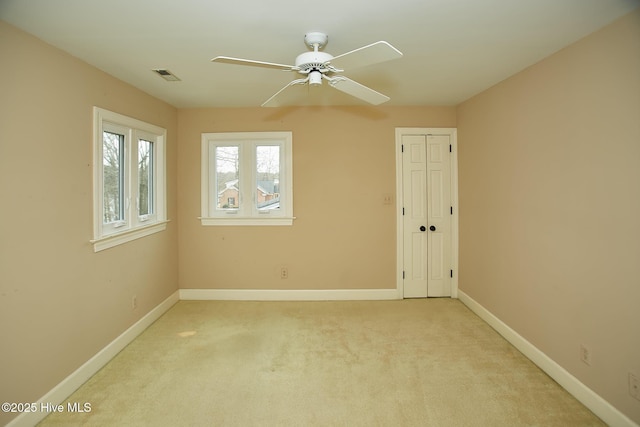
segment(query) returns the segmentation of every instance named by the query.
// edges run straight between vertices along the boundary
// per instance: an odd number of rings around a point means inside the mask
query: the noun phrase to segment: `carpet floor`
[[[270,302],[226,301],[180,301],[138,337],[63,403],[91,404],[90,413],[53,413],[41,422],[41,426],[560,426],[604,426],[605,424],[455,298],[390,301]]]

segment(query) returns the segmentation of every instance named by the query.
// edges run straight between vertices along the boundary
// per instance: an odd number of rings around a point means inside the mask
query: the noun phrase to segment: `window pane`
[[[239,206],[239,146],[216,146],[215,159],[216,186],[217,194],[217,209],[230,210],[238,210]]]
[[[124,217],[124,135],[110,132],[103,132],[103,223],[106,224],[122,221]]]
[[[267,210],[280,209],[280,146],[256,146],[256,192],[256,202],[258,210],[264,211]]]
[[[154,175],[153,166],[153,143],[142,139],[138,141],[138,179],[139,193],[138,207],[140,216],[153,214],[153,192],[153,179]]]

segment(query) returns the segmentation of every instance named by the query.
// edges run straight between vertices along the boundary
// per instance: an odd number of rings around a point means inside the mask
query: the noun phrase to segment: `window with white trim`
[[[293,221],[292,140],[292,132],[240,132],[236,133],[202,133],[201,220],[202,225],[291,225]]]
[[[105,249],[164,230],[166,225],[165,147],[166,129],[94,106],[94,237],[92,241],[96,252]]]

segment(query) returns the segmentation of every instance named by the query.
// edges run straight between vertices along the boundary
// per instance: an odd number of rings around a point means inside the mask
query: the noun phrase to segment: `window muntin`
[[[291,225],[293,218],[292,163],[292,132],[256,132],[254,133],[210,133],[202,135],[202,213],[201,220],[203,225]]]
[[[166,137],[165,129],[109,111],[94,107],[94,236],[92,240],[95,252],[165,229],[166,217],[166,195],[164,145]]]

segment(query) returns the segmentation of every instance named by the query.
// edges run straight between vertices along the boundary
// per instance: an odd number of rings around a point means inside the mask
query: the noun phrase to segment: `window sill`
[[[168,220],[165,220],[133,229],[95,239],[90,241],[94,246],[94,252],[97,252],[116,246],[165,230]]]
[[[211,217],[200,217],[198,218],[201,222],[201,225],[206,226],[291,226],[295,217],[283,217],[261,218],[248,217],[242,218]]]

